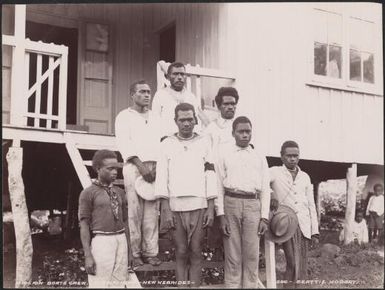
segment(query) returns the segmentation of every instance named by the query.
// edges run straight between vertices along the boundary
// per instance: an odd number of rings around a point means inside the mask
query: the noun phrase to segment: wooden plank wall
[[[237,76],[237,84],[241,97],[238,110],[252,117],[256,145],[269,156],[279,156],[280,146],[286,140],[292,139],[298,141],[301,147],[301,157],[305,159],[331,161],[383,164],[383,96],[366,94],[307,85],[309,67],[307,62],[309,54],[308,46],[312,44],[312,35],[309,31],[309,25],[313,25],[310,18],[306,17],[309,8],[280,3],[267,5],[251,4],[233,4],[230,10],[229,23],[233,22],[238,44],[234,66]]]

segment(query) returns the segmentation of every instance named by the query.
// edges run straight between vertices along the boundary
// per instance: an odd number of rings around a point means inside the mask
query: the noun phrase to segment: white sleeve
[[[217,216],[224,215],[224,190],[223,181],[226,175],[226,171],[224,161],[222,157],[222,155],[219,151],[218,156],[219,156],[217,161],[216,164],[215,170],[216,170],[217,181],[218,193],[218,197],[215,201],[215,208],[216,214]]]
[[[269,174],[269,170],[266,158],[267,157],[261,156],[262,160],[262,171],[263,177],[262,175],[261,201],[261,217],[264,218],[268,219],[270,207],[270,197],[271,193],[269,184],[270,182]]]
[[[169,192],[168,188],[169,180],[169,176],[168,171],[169,173],[168,159],[166,150],[167,144],[163,142],[167,142],[167,139],[161,143],[160,147],[160,151],[158,157],[156,169],[155,191],[155,197],[158,198],[164,198],[168,199],[169,197]]]
[[[129,158],[137,155],[137,150],[136,145],[134,141],[131,136],[130,127],[130,121],[126,111],[121,111],[118,115],[115,120],[115,127],[116,145],[125,162]]]
[[[311,235],[318,234],[319,234],[318,223],[318,218],[314,200],[314,197],[312,185],[310,182],[310,178],[308,176],[308,183],[306,186],[306,196],[308,201],[309,211],[311,222]]]

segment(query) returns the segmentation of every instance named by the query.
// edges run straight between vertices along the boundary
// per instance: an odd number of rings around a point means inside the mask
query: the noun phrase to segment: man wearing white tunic
[[[259,247],[259,237],[267,231],[270,199],[269,174],[266,158],[258,153],[250,143],[252,128],[250,120],[243,116],[235,119],[232,126],[233,141],[220,147],[217,169],[217,175],[220,183],[216,209],[217,214],[220,218],[221,228],[224,235],[223,241],[225,253],[225,262],[224,267],[226,288],[256,288],[258,281]]]
[[[134,267],[143,265],[143,262],[157,266],[162,262],[157,258],[158,252],[158,215],[159,203],[155,200],[145,200],[137,194],[135,187],[135,181],[141,175],[146,182],[153,183],[155,178],[157,153],[160,145],[160,137],[159,116],[148,109],[151,99],[151,91],[149,85],[144,81],[140,81],[133,84],[130,89],[130,94],[133,100],[133,106],[121,111],[116,118],[115,125],[115,130],[117,146],[125,162],[123,170],[124,183],[128,202],[128,215],[131,243],[134,260]]]
[[[210,142],[207,137],[201,136],[193,132],[196,121],[195,108],[189,103],[180,103],[175,109],[175,121],[178,127],[178,132],[164,139],[161,144],[161,148],[157,165],[157,171],[155,191],[157,197],[161,199],[161,206],[165,220],[166,227],[172,231],[176,252],[176,279],[179,287],[188,284],[193,287],[199,287],[201,279],[202,263],[202,242],[204,235],[204,228],[212,226],[214,216],[214,200],[217,196],[216,178],[212,159]]]
[[[218,152],[218,147],[222,144],[235,142],[232,134],[232,125],[236,111],[236,107],[238,103],[239,97],[238,93],[236,89],[232,87],[221,87],[215,97],[215,102],[220,112],[220,116],[212,121],[204,130],[204,133],[209,135],[213,145],[213,152]]]
[[[171,135],[179,131],[174,120],[174,110],[177,105],[184,102],[193,105],[195,112],[198,114],[197,122],[195,126],[195,132],[200,132],[202,120],[198,120],[198,118],[204,118],[202,113],[200,100],[194,94],[185,88],[186,80],[186,70],[184,65],[178,61],[170,64],[167,70],[167,78],[170,82],[170,86],[162,88],[155,93],[152,105],[152,111],[158,114],[161,119],[161,127],[162,137]]]
[[[289,282],[286,286],[291,287],[299,279],[301,280],[306,279],[307,271],[307,255],[310,238],[313,244],[317,244],[319,237],[318,220],[315,205],[312,185],[308,174],[301,170],[298,165],[299,159],[299,147],[297,143],[293,141],[285,141],[281,148],[281,158],[283,165],[270,168],[270,185],[273,191],[272,196],[272,207],[275,208],[280,204],[285,205],[293,209],[298,218],[299,226],[293,237],[283,244],[283,248],[286,258],[286,268],[285,279]]]

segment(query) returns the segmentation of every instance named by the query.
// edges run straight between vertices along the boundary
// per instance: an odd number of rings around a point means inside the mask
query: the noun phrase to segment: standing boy
[[[368,231],[367,224],[364,218],[363,212],[359,211],[358,210],[355,217],[355,221],[353,221],[351,228],[351,236],[347,237],[348,243],[356,243],[360,245],[364,243],[368,243]],[[345,239],[345,231],[346,230],[342,229],[339,238],[340,242],[343,242]]]
[[[216,211],[220,219],[221,227],[224,237],[225,263],[224,267],[225,275],[225,284],[227,288],[257,288],[258,276],[259,252],[259,237],[264,234],[268,227],[268,218],[270,198],[268,167],[266,158],[258,153],[250,143],[252,132],[252,126],[250,120],[242,116],[235,119],[232,125],[232,134],[236,141],[220,148],[218,161],[219,193]]]
[[[98,176],[96,180],[88,187],[81,192],[79,199],[79,207],[80,235],[85,257],[85,267],[88,274],[89,288],[112,288],[116,287],[123,288],[126,284],[128,280],[129,240],[129,234],[127,222],[127,201],[124,191],[112,184],[117,176],[117,170],[118,164],[116,155],[113,151],[105,150],[98,150],[93,157],[92,165]]]
[[[369,200],[366,211],[366,215],[369,216],[369,241],[372,241],[378,237],[382,237],[383,226],[384,218],[384,194],[383,196],[384,189],[383,185],[378,183],[374,185],[374,194]]]
[[[211,147],[208,139],[192,132],[197,120],[194,107],[187,103],[181,103],[175,107],[175,122],[178,128],[178,132],[162,141],[157,167],[156,186],[156,196],[161,199],[161,205],[167,229],[173,229],[173,237],[176,250],[176,279],[179,286],[191,285],[193,287],[199,287],[201,279],[202,263],[202,242],[204,235],[204,228],[212,225],[214,216],[214,200],[217,196],[216,178],[211,153]]]
[[[293,141],[285,141],[281,147],[281,158],[283,165],[270,168],[270,184],[273,191],[272,196],[272,207],[277,208],[279,204],[287,206],[293,210],[297,216],[298,220],[298,226],[294,236],[282,244],[286,259],[286,269],[285,278],[288,282],[288,287],[295,286],[298,279],[306,279],[307,273],[307,259],[309,243],[310,239],[313,244],[318,244],[319,236],[318,221],[312,186],[308,174],[301,170],[298,165],[299,159],[299,147],[297,143]]]

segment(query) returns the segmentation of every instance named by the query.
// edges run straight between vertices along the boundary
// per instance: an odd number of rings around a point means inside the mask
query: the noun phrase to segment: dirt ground
[[[379,246],[369,245],[364,247],[354,246],[342,246],[339,255],[333,258],[327,258],[321,257],[320,247],[326,242],[335,242],[331,236],[327,240],[322,239],[319,247],[309,252],[308,269],[308,280],[302,282],[301,288],[308,289],[339,288],[384,288],[384,260],[383,256],[384,248]],[[83,254],[79,239],[74,239],[70,242],[64,243],[61,238],[38,235],[33,235],[34,256],[33,261],[33,282],[32,287],[41,288],[81,288],[86,287],[87,277],[84,268]],[[14,288],[15,272],[15,248],[10,245],[4,245],[4,251],[3,288]],[[277,284],[278,288],[282,288],[284,284],[280,283],[283,278],[283,274],[285,270],[285,260],[283,252],[277,248],[276,252]],[[203,271],[205,284],[219,284],[223,283],[223,269]],[[158,273],[156,279],[172,280],[176,278],[171,271],[165,273]],[[261,268],[261,279],[263,280],[265,271]],[[382,258],[377,252],[382,252]]]

